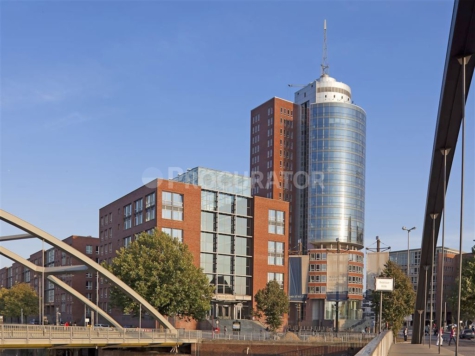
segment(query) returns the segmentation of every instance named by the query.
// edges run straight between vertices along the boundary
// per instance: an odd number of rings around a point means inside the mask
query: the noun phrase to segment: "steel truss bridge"
[[[138,330],[132,329],[99,328],[76,326],[70,326],[14,325],[0,325],[0,349],[29,349],[52,348],[60,349],[83,348],[119,348],[142,347],[175,347],[184,344],[193,344],[201,341],[201,331],[145,329]]]

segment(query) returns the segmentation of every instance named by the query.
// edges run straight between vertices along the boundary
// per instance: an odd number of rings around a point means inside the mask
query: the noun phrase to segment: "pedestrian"
[[[455,344],[456,342],[456,341],[454,337],[455,336],[456,328],[454,327],[452,327],[450,332],[449,345],[450,347],[452,339],[453,340]]]
[[[406,326],[403,331],[404,339],[404,341],[407,341],[408,330]]]
[[[443,347],[443,328],[440,328],[437,338],[437,341],[436,346],[439,346],[439,342],[441,347],[442,345]]]
[[[224,336],[226,336],[227,330],[227,326],[224,326]]]

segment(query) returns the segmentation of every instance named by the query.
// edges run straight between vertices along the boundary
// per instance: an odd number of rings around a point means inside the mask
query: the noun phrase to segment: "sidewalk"
[[[432,345],[429,350],[428,345],[416,344],[412,344],[409,342],[401,342],[396,344],[393,344],[388,355],[391,356],[405,356],[416,355],[420,356],[433,355],[438,355],[438,346]],[[446,346],[442,346],[440,355],[454,355],[454,350],[453,345],[450,349]]]

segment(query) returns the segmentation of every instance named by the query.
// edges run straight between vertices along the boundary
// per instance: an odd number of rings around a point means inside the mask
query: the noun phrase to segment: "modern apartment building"
[[[44,321],[48,324],[54,324],[67,321],[83,326],[86,318],[90,318],[92,312],[71,295],[55,285],[39,273],[34,273],[19,263],[15,262],[9,267],[5,267],[0,270],[0,288],[10,288],[17,283],[27,283],[42,297],[39,301],[39,309],[44,309]],[[36,265],[42,265],[50,267],[79,265],[83,264],[73,256],[68,255],[57,248],[50,248],[33,253],[28,260]],[[89,272],[59,275],[57,277],[93,302],[96,300],[96,282],[95,273]],[[89,236],[81,236],[73,235],[61,240],[98,263],[98,238]],[[41,320],[38,315],[25,315],[24,322],[28,322]]]
[[[331,318],[333,308],[338,303],[340,320],[360,318],[361,312],[361,302],[363,298],[363,281],[364,253],[360,251],[364,246],[365,161],[366,157],[366,115],[364,110],[353,103],[351,88],[346,84],[338,81],[328,75],[328,65],[322,64],[322,76],[295,92],[293,102],[277,98],[272,98],[251,111],[251,145],[250,168],[253,181],[252,194],[290,202],[290,249],[296,253],[309,256],[305,294],[295,290],[291,293],[300,296],[291,315],[292,322],[321,325]],[[295,266],[307,260],[303,259],[298,262],[293,262]],[[295,278],[302,279],[291,271]]]
[[[100,239],[99,252],[100,260],[110,262],[120,248],[129,246],[137,234],[157,229],[164,232],[188,245],[196,265],[201,267],[215,289],[209,318],[240,319],[251,318],[253,305],[253,297],[258,290],[264,288],[268,280],[277,280],[286,291],[289,282],[287,272],[289,207],[286,201],[251,196],[251,179],[247,177],[200,167],[196,167],[170,180],[157,179],[131,192],[100,209],[99,214],[99,233]],[[99,306],[110,312],[114,318],[124,325],[134,323],[130,316],[124,315],[118,310],[111,310],[108,294],[109,286],[100,278],[99,293]]]
[[[448,300],[458,285],[456,281],[458,277],[459,256],[459,250],[445,247],[443,251],[441,245],[435,249],[432,290],[430,285],[427,286],[428,290],[427,296],[426,315],[425,324],[430,324],[430,308],[432,303],[432,320],[438,323],[440,316],[441,296],[441,286],[443,285],[442,312],[442,319],[446,324],[450,324],[455,321],[452,315],[453,311]],[[421,249],[409,249],[409,277],[413,285],[416,292],[419,281]],[[390,260],[396,263],[407,273],[408,268],[407,257],[407,250],[391,251],[389,255]],[[442,283],[442,259],[444,259],[444,269],[443,284]],[[463,258],[470,258],[473,254],[463,254]]]

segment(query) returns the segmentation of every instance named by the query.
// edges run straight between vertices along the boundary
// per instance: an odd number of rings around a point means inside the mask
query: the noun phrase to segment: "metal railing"
[[[378,334],[369,333],[331,332],[319,332],[305,331],[297,333],[292,333],[294,337],[291,339],[286,337],[287,333],[273,333],[265,331],[259,332],[231,332],[223,333],[222,331],[218,333],[210,331],[202,331],[202,338],[210,340],[237,340],[260,341],[273,341],[282,340],[300,342],[325,342],[323,343],[359,342],[368,343]]]
[[[115,344],[127,346],[127,344],[143,345],[152,344],[169,344],[195,343],[200,341],[202,337],[201,331],[183,330],[174,331],[154,329],[126,329],[120,330],[113,328],[66,326],[12,325],[0,325],[0,346],[5,347],[21,346],[26,347],[29,345],[44,346],[63,344],[87,346],[93,347],[101,345]]]

